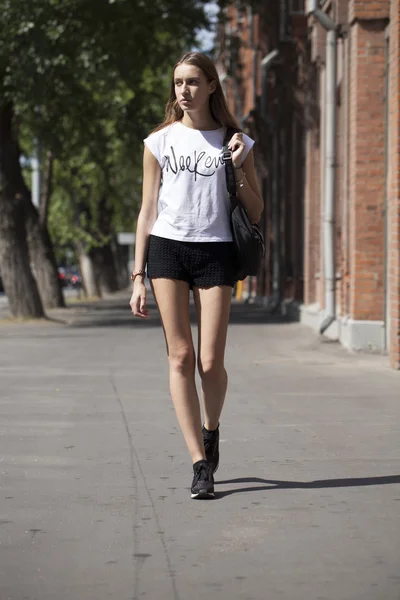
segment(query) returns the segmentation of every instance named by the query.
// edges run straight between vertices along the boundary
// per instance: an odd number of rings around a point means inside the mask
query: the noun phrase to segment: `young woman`
[[[145,275],[145,264],[161,317],[167,345],[170,373],[170,389],[178,420],[192,460],[194,475],[191,490],[192,499],[214,497],[214,474],[219,462],[219,422],[227,387],[227,375],[223,364],[232,291],[235,281],[235,265],[230,220],[230,210],[222,151],[226,127],[237,127],[237,123],[229,111],[215,66],[207,56],[201,53],[187,53],[174,67],[172,84],[164,122],[145,140],[144,157],[143,198],[137,226],[133,291],[130,303],[133,314],[141,318],[147,318]],[[264,207],[256,179],[252,149],[254,142],[247,135],[236,133],[229,144],[236,173],[238,195],[252,222],[257,223]],[[195,355],[189,319],[189,295],[192,288],[197,316],[199,334],[197,364],[202,384],[204,423],[202,427],[200,405],[195,383]]]

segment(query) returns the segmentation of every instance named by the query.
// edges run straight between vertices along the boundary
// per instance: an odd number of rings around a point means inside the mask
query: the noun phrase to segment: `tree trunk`
[[[31,270],[26,235],[24,201],[24,184],[21,173],[19,158],[18,146],[12,134],[12,126],[13,112],[11,103],[0,106],[0,211],[1,215],[0,224],[0,269],[5,291],[8,297],[11,312],[13,316],[29,318],[40,318],[44,316],[43,308],[36,283]]]
[[[116,273],[118,285],[118,289],[122,290],[127,288],[130,282],[128,267],[128,259],[129,253],[127,247],[124,247],[119,244],[115,235],[114,237],[112,246],[116,268]]]
[[[65,306],[61,283],[59,279],[57,265],[52,243],[47,226],[48,213],[52,190],[53,164],[53,154],[48,150],[44,171],[43,189],[41,193],[39,211],[34,206],[31,200],[31,195],[27,189],[26,207],[28,239],[28,243],[30,255],[43,304],[47,308],[64,308]]]
[[[44,316],[44,312],[35,279],[30,268],[29,257],[24,219],[24,210],[22,198],[10,200],[1,193],[0,198],[0,209],[1,213],[0,228],[0,271],[12,315],[16,317],[33,318],[40,318]]]
[[[26,219],[26,223],[28,234],[28,242],[29,252],[33,266],[34,272],[38,285],[41,298],[43,303],[46,308],[63,308],[65,305],[55,257],[51,240],[46,225],[41,227],[37,210],[32,203],[29,195],[25,200]]]
[[[90,254],[94,263],[96,276],[100,289],[101,295],[111,293],[119,290],[113,252],[112,251],[111,244],[107,244],[101,247],[91,249]]]
[[[20,154],[18,143],[13,137],[12,126],[13,113],[10,103],[5,110],[4,119],[2,123],[1,137],[5,136],[5,144],[8,135],[8,146],[5,150],[8,154],[5,164],[7,171],[4,178],[9,178],[10,184],[21,197],[23,208],[25,212],[24,220],[26,229],[30,263],[32,267],[43,305],[47,308],[65,307],[60,281],[58,277],[57,266],[51,241],[46,226],[40,227],[38,213],[31,200],[31,194],[24,181],[19,160]]]
[[[86,296],[89,297],[100,297],[101,295],[100,287],[97,280],[95,267],[91,256],[85,253],[82,249],[78,247],[78,251],[80,270],[82,278],[83,289]]]
[[[47,224],[50,201],[52,193],[53,183],[53,165],[54,161],[52,152],[49,150],[46,156],[46,160],[44,170],[43,185],[40,197],[39,214],[39,219],[40,225],[43,229],[47,228]]]
[[[120,290],[117,273],[117,263],[111,241],[109,241],[98,247],[92,247],[88,252],[84,249],[82,241],[77,243],[77,247],[84,290],[87,296],[100,296]],[[112,237],[112,210],[108,202],[106,194],[99,199],[97,210],[97,220],[92,231],[93,237],[100,237],[98,232],[101,232],[103,238],[111,240]],[[94,218],[88,205],[79,201],[74,203],[76,207],[75,219],[79,225],[79,217],[84,213],[89,224],[93,224]]]
[[[112,223],[113,211],[106,194],[100,198],[98,205],[98,226],[102,234],[111,241],[99,247],[92,248],[90,252],[94,262],[97,280],[100,287],[101,294],[106,294],[114,292],[119,289],[117,274],[117,267],[111,242],[112,236]]]

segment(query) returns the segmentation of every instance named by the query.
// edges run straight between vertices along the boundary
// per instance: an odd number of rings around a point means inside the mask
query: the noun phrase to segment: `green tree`
[[[115,171],[119,165],[125,173],[129,166],[126,151],[115,147],[115,136],[121,133],[121,146],[137,149],[132,165],[137,164],[139,140],[152,118],[155,98],[164,84],[164,73],[172,59],[194,41],[196,28],[205,26],[203,3],[198,1],[156,0],[144,3],[138,0],[37,0],[28,6],[24,0],[0,0],[0,169],[0,268],[13,314],[27,316],[42,316],[43,308],[29,264],[33,263],[42,298],[48,306],[57,293],[50,283],[56,279],[54,258],[46,225],[47,206],[41,212],[41,220],[31,202],[30,191],[23,178],[20,165],[21,145],[25,139],[27,148],[35,138],[41,140],[51,168],[54,160],[59,163],[65,175],[87,174],[88,166],[95,165],[84,190],[74,201],[90,221],[96,213],[96,203],[102,213],[118,205]],[[46,180],[51,190],[51,169]],[[78,156],[79,165],[73,165]]]

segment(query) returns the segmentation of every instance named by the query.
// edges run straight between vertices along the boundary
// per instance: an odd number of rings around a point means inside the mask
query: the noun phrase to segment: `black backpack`
[[[258,274],[262,260],[265,255],[265,245],[263,235],[259,226],[250,222],[246,211],[240,202],[236,190],[236,182],[231,152],[228,148],[228,144],[233,135],[241,130],[233,128],[228,128],[225,137],[223,147],[223,155],[226,173],[226,177],[227,187],[230,199],[231,211],[231,224],[234,244],[236,253],[237,267],[236,276],[238,280],[242,280],[249,276]]]

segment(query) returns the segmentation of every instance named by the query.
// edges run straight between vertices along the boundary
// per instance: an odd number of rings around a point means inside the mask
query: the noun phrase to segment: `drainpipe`
[[[336,169],[336,114],[337,94],[336,90],[337,80],[337,24],[325,13],[318,8],[319,0],[308,0],[308,14],[314,16],[327,32],[326,57],[326,83],[325,130],[326,134],[325,153],[324,217],[324,260],[325,282],[325,302],[327,315],[320,327],[321,336],[335,320],[336,316],[335,295],[336,282],[335,271],[335,232],[334,228],[335,214],[335,191]]]
[[[350,106],[349,101],[350,64],[350,49],[349,38],[343,40],[343,61],[344,65],[343,76],[344,119],[343,130],[344,131],[343,140],[343,197],[345,201],[344,213],[343,218],[344,218],[343,229],[345,241],[345,258],[346,270],[345,275],[347,275],[350,261],[350,220],[348,194],[349,168],[348,135],[349,137],[349,110]],[[347,292],[347,280],[346,283],[346,297],[345,314],[349,314],[349,295]]]

